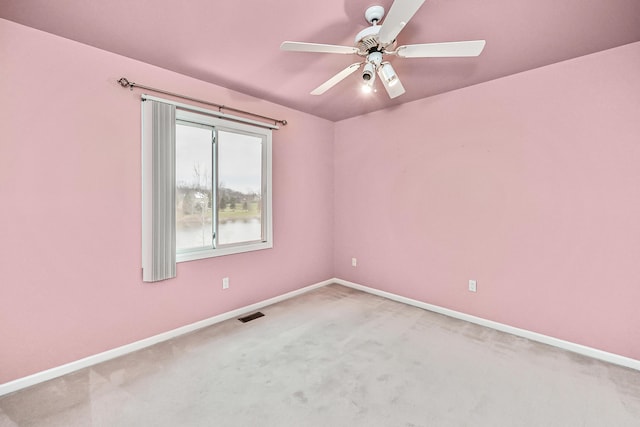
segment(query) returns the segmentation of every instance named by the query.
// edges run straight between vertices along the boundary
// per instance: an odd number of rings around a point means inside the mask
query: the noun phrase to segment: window
[[[192,260],[263,249],[272,248],[271,187],[271,129],[219,118],[214,112],[143,95],[142,123],[142,260],[144,281],[156,281],[176,277],[176,262]]]
[[[271,238],[270,179],[271,139],[269,130],[243,124],[239,124],[187,111],[176,110],[176,178],[175,197],[176,245],[176,261],[184,261],[261,249],[272,247]]]

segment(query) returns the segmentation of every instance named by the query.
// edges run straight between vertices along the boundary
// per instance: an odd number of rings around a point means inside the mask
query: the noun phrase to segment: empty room
[[[278,1],[164,0],[0,0],[0,427],[63,426],[640,426],[640,2],[636,1],[374,0]]]

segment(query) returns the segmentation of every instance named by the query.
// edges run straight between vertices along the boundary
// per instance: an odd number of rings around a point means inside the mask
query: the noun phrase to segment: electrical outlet
[[[478,291],[477,290],[477,281],[475,280],[469,280],[468,285],[468,287],[469,291],[474,292]]]
[[[222,288],[224,289],[228,289],[229,287],[229,279],[228,277],[224,277],[222,280]]]
[[[352,267],[357,267],[357,260],[356,258],[352,258],[351,265],[352,263]]]

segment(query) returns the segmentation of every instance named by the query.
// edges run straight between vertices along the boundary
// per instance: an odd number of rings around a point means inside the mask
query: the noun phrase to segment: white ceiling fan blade
[[[395,0],[382,24],[378,35],[378,39],[381,44],[385,46],[393,42],[404,27],[426,0]]]
[[[280,46],[281,50],[290,51],[320,53],[354,54],[358,52],[358,49],[354,47],[313,43],[297,42],[285,41]]]
[[[359,69],[362,63],[354,63],[349,66],[332,77],[324,83],[315,89],[310,93],[313,95],[320,95],[322,94],[353,73]]]
[[[436,57],[467,57],[478,56],[483,51],[485,44],[485,40],[476,40],[474,41],[467,41],[453,42],[418,44],[401,46],[396,49],[396,53],[398,57],[413,58]]]
[[[389,67],[390,71],[394,69],[392,68],[389,63],[383,63],[378,69],[378,75],[380,80],[383,84],[390,98],[395,98],[405,93],[405,90],[397,74],[393,71],[392,72],[395,77],[391,83],[388,80],[383,71],[384,67]]]

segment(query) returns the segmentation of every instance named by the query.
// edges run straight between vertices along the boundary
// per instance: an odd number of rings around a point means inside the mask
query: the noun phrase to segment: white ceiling
[[[391,101],[382,88],[367,97],[359,91],[359,73],[354,74],[321,96],[311,96],[309,92],[339,71],[360,58],[347,55],[315,54],[280,51],[279,46],[283,40],[311,42],[351,46],[356,33],[368,25],[364,18],[364,11],[369,5],[380,4],[389,10],[392,0],[324,0],[320,2],[293,0],[249,0],[238,2],[215,0],[192,0],[180,2],[173,0],[0,0],[0,17],[229,88],[335,121],[588,54],[640,40],[640,0],[427,0],[398,37],[399,44],[406,44],[485,39],[487,44],[481,56],[473,58],[390,59],[408,92]],[[145,76],[126,76],[143,85]]]

